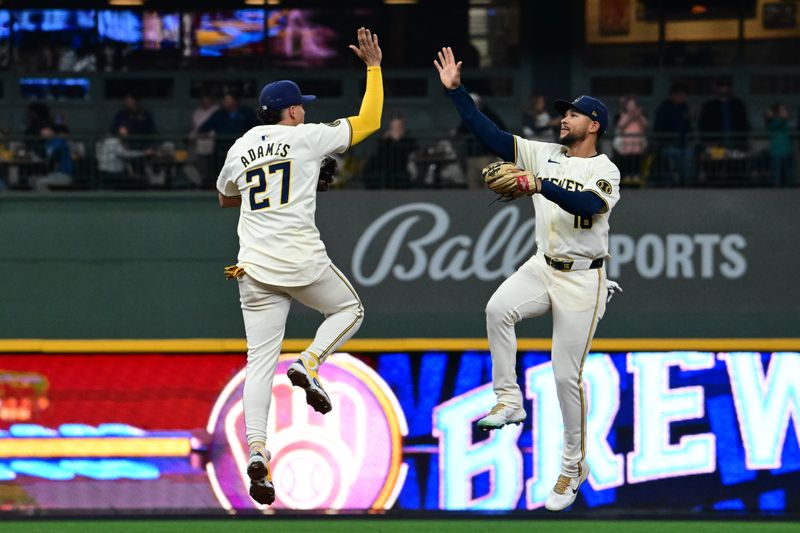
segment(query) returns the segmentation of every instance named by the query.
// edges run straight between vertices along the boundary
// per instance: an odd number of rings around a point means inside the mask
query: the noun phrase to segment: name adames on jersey
[[[245,168],[258,159],[269,156],[286,157],[290,148],[290,145],[282,143],[269,143],[265,145],[259,145],[256,147],[248,149],[245,155],[240,156],[240,160]]]

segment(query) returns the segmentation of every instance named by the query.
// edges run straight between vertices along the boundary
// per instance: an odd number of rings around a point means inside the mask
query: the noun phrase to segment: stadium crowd
[[[73,138],[61,112],[39,101],[28,105],[25,129],[16,132],[0,127],[0,190],[109,189],[210,189],[232,140],[259,123],[254,111],[231,90],[218,100],[208,94],[201,94],[183,138],[163,139],[153,116],[134,94],[127,94],[105,133],[89,142],[82,138]],[[602,139],[601,147],[619,166],[624,186],[797,186],[797,132],[800,128],[800,112],[794,124],[788,106],[778,101],[763,110],[763,124],[751,124],[746,103],[733,94],[728,79],[718,80],[715,95],[696,109],[690,109],[688,84],[674,82],[667,96],[654,110],[644,110],[634,95],[624,95],[607,102],[616,113],[609,130]],[[403,113],[386,110],[381,135],[363,144],[366,148],[341,160],[338,187],[379,189],[444,188],[481,188],[480,169],[493,159],[458,123],[436,132],[409,133]],[[505,127],[512,117],[502,117],[483,97],[471,93],[479,109],[502,128],[528,139],[557,143],[560,120],[543,94],[534,94],[517,118],[520,130]]]

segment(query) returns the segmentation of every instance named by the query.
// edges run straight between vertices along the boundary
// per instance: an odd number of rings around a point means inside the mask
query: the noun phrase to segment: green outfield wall
[[[242,338],[243,334],[236,282],[225,280],[221,269],[235,260],[237,211],[218,208],[215,193],[118,193],[0,194],[0,339]],[[800,261],[795,215],[800,193],[796,190],[626,190],[611,219],[611,260],[607,266],[608,276],[622,283],[625,293],[612,300],[598,330],[597,338],[769,338],[800,337],[800,294],[792,273]],[[348,275],[364,301],[367,316],[358,337],[371,338],[435,337],[448,338],[479,338],[485,335],[483,308],[488,298],[505,277],[533,253],[533,210],[529,201],[490,204],[493,196],[483,191],[333,191],[320,196],[317,221],[333,261]],[[310,338],[321,317],[295,303],[287,327],[287,338]],[[520,323],[517,333],[527,337],[549,337],[549,317]]]

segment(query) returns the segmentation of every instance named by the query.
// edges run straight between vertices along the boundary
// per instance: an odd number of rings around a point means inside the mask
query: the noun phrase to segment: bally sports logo
[[[366,287],[373,287],[392,277],[400,281],[413,281],[427,276],[434,281],[449,279],[461,281],[474,277],[482,281],[501,279],[512,274],[520,264],[531,256],[534,250],[534,219],[529,214],[523,215],[516,206],[509,206],[498,211],[486,224],[478,236],[450,235],[451,217],[445,209],[433,203],[415,202],[391,209],[374,220],[359,239],[352,254],[352,272],[357,283]],[[377,261],[368,261],[366,257],[375,255],[375,250],[381,251]],[[410,255],[410,265],[400,257],[405,253]]]
[[[277,499],[271,507],[260,506],[248,496],[249,480],[245,473],[247,456],[242,401],[245,370],[240,371],[225,387],[212,411],[207,428],[211,438],[207,471],[212,488],[221,506],[230,512],[249,509],[336,509],[380,510],[391,508],[405,480],[406,467],[402,461],[402,437],[407,434],[406,420],[397,399],[389,387],[375,371],[357,359],[347,354],[332,354],[320,369],[320,376],[335,408],[324,416],[307,407],[303,390],[291,386],[285,372],[297,355],[281,355],[275,374],[269,420],[267,447],[272,455],[271,466]]]
[[[462,228],[452,223],[450,213],[444,208],[433,203],[415,202],[393,208],[380,215],[365,230],[354,247],[351,266],[353,276],[357,284],[364,287],[374,287],[392,279],[403,282],[412,282],[426,278],[436,282],[476,279],[483,282],[495,281],[510,276],[535,250],[534,234],[535,220],[529,207],[507,206],[497,211],[481,228],[480,232],[453,234],[451,227]],[[738,233],[699,232],[690,234],[676,233],[646,233],[642,235],[614,234],[609,236],[609,261],[607,267],[609,277],[620,277],[622,267],[644,279],[710,279],[714,278],[739,279],[748,272],[747,237]]]

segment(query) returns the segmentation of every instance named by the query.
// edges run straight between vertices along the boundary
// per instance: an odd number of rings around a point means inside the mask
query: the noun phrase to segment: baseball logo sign
[[[262,507],[251,499],[248,493],[250,482],[245,473],[248,455],[241,398],[246,370],[240,371],[225,387],[212,411],[207,428],[211,437],[207,470],[212,489],[221,506],[230,512],[249,509],[342,509],[374,510],[391,508],[405,480],[406,466],[402,461],[402,437],[407,434],[407,423],[397,398],[382,378],[368,366],[348,354],[332,354],[320,368],[319,375],[331,397],[335,409],[323,417],[307,407],[304,392],[291,385],[285,373],[297,355],[281,355],[275,374],[269,420],[267,447],[272,454],[271,467],[277,498],[270,508]]]

